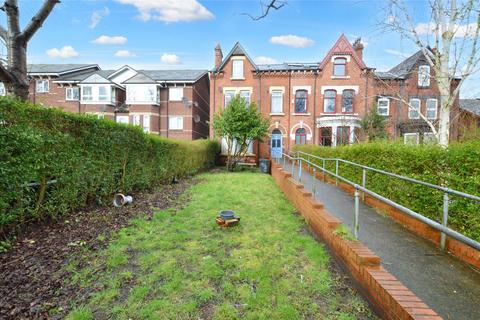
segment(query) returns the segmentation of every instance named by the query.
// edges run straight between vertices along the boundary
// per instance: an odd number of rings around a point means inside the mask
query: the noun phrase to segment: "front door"
[[[272,132],[271,139],[271,157],[274,158],[281,158],[282,156],[282,135],[280,131],[281,130],[276,129]]]

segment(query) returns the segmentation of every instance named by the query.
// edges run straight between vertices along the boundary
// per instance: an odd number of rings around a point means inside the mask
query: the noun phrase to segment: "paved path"
[[[378,213],[372,208],[361,203],[359,214],[360,227],[359,240],[381,257],[382,266],[395,276],[428,305],[445,319],[465,319],[480,320],[480,273],[474,270],[464,263],[449,255],[443,253],[431,243],[413,234],[391,219]],[[335,186],[313,178],[307,171],[303,169],[302,182],[307,190],[312,191],[312,181],[316,187],[315,197],[318,201],[323,202],[326,208],[330,213],[339,218],[352,230],[354,206],[354,200],[352,196]],[[298,166],[295,166],[294,178],[298,179]],[[287,162],[285,169],[291,171],[291,167]]]

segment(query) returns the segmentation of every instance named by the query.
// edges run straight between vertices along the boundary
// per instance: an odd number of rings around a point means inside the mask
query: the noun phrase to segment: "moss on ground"
[[[77,301],[75,309],[68,315],[68,319],[291,319],[368,319],[374,317],[358,295],[330,272],[330,259],[324,247],[303,231],[304,223],[277,187],[270,176],[254,173],[210,173],[201,175],[203,182],[191,188],[182,198],[188,204],[181,209],[171,209],[158,212],[150,219],[135,219],[130,227],[122,229],[105,250],[93,256],[84,267],[80,268],[73,264],[69,266],[72,276],[71,281],[96,291],[87,301]],[[231,228],[221,229],[215,223],[215,217],[221,209],[233,209],[241,218],[240,224]]]

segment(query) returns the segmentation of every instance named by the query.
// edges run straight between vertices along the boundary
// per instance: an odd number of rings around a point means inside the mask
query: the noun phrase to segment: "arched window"
[[[295,113],[306,113],[307,111],[307,91],[305,90],[297,90],[295,94]]]
[[[334,113],[335,111],[335,107],[336,91],[334,90],[326,90],[324,93],[324,112],[327,113]]]
[[[347,62],[346,58],[335,58],[334,61],[333,75],[336,76],[346,76],[346,62]]]
[[[342,94],[342,112],[345,113],[352,113],[353,111],[354,91],[352,90],[344,90]]]
[[[306,143],[306,131],[304,128],[300,128],[296,130],[295,137],[295,143],[299,145],[307,144]]]

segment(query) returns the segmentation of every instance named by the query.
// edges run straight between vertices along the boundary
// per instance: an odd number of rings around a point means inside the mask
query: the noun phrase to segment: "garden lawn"
[[[120,231],[102,252],[95,254],[80,268],[73,263],[68,266],[75,284],[95,291],[86,301],[78,300],[72,312],[68,315],[69,319],[278,319],[369,319],[374,317],[364,302],[338,275],[332,275],[330,259],[324,247],[307,232],[304,221],[296,214],[293,206],[287,201],[270,176],[256,173],[208,173],[200,176],[201,182],[190,189],[182,198],[185,206],[156,213],[151,220],[145,218],[133,220],[130,226]],[[222,229],[215,224],[215,218],[221,209],[233,209],[241,218],[240,224],[234,227]]]

